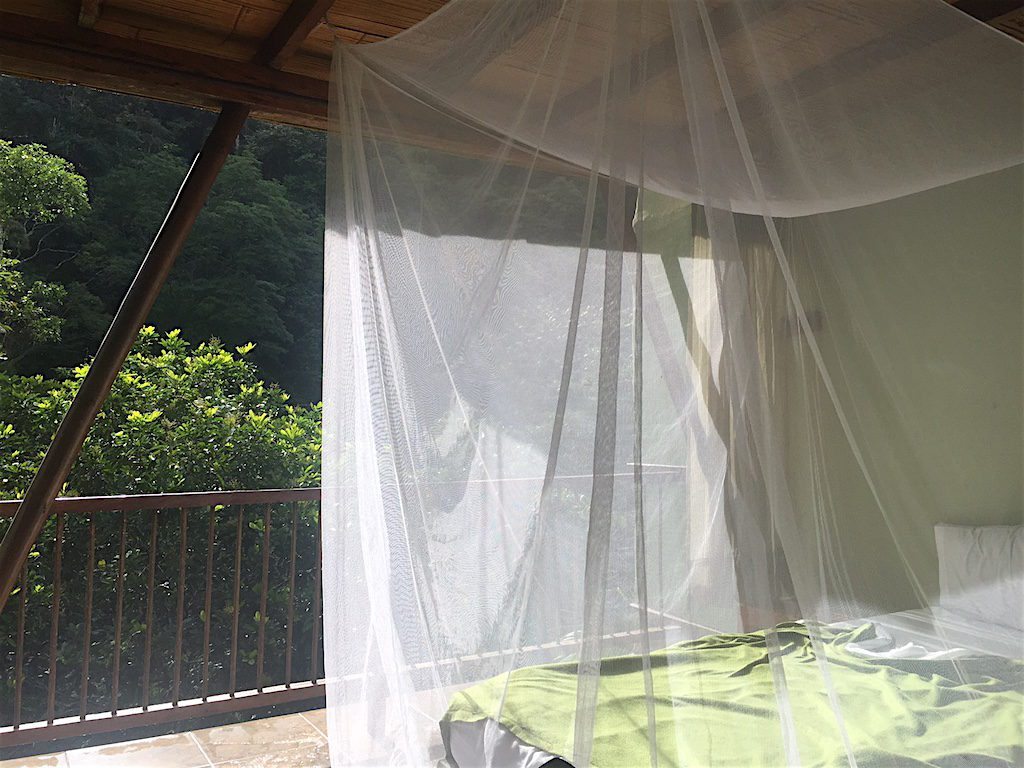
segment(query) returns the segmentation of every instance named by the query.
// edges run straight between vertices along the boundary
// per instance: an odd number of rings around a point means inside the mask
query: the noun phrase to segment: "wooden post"
[[[98,350],[95,358],[56,434],[0,546],[0,611],[1,613],[20,573],[21,566],[42,530],[54,499],[64,484],[88,433],[143,325],[149,312],[190,232],[216,178],[233,147],[249,113],[248,106],[226,103],[187,175],[127,294]]]

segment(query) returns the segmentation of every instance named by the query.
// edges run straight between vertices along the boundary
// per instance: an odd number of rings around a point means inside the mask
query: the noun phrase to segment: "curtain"
[[[539,766],[557,757],[575,766],[1012,765],[1024,760],[1022,642],[1024,411],[1023,48],[939,0],[558,0],[453,0],[424,22],[383,43],[335,49],[331,96],[325,272],[323,515],[325,658],[333,765]]]

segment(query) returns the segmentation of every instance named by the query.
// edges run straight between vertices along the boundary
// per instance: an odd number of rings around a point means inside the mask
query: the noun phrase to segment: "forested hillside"
[[[36,226],[15,253],[26,280],[39,280],[65,285],[67,293],[58,310],[63,319],[59,342],[36,342],[10,356],[15,373],[52,375],[60,368],[78,366],[94,352],[214,117],[210,113],[121,95],[0,76],[0,138],[16,144],[42,143],[51,153],[67,159],[88,182],[91,209],[80,216]],[[318,132],[249,121],[234,155],[229,160],[149,320],[161,331],[181,329],[183,338],[196,343],[216,337],[228,347],[254,342],[250,358],[264,376],[290,393],[298,404],[320,400],[321,310],[325,136]]]

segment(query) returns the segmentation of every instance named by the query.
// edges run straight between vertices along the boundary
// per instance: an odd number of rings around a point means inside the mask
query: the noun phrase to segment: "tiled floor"
[[[0,768],[207,768],[212,765],[221,768],[329,768],[329,762],[326,733],[326,718],[323,709],[310,712],[273,717],[182,733],[0,762]]]

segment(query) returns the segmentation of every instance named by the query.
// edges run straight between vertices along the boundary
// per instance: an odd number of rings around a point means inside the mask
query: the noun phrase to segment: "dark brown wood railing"
[[[298,489],[155,494],[56,499],[48,522],[0,619],[0,748],[165,723],[322,697],[320,488]],[[18,500],[0,502],[0,529],[16,511]]]

